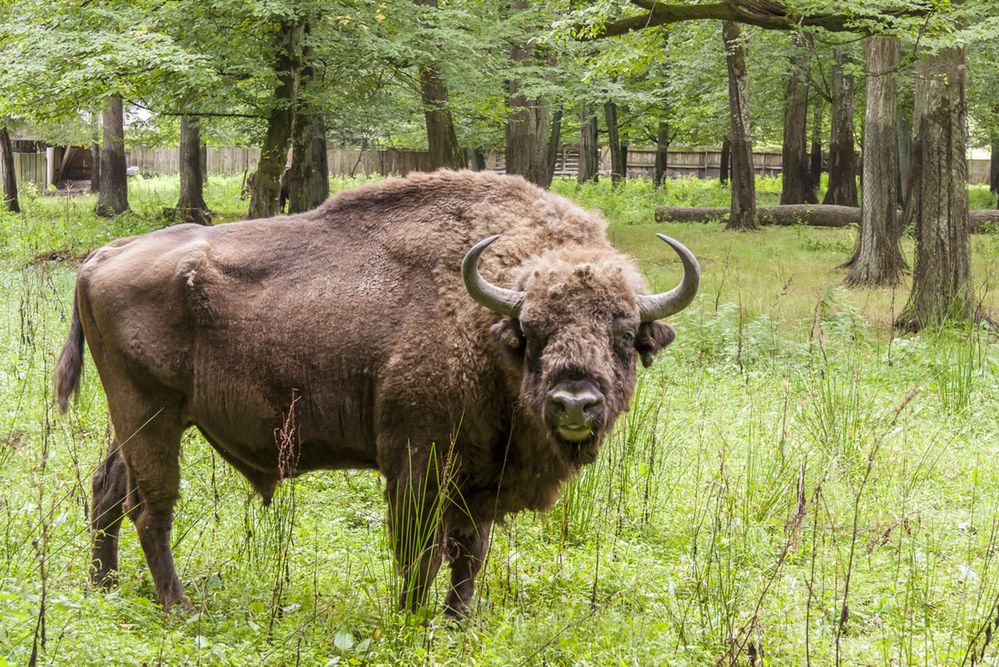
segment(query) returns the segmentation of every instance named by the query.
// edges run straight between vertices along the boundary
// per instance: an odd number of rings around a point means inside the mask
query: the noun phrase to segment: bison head
[[[515,289],[505,289],[489,283],[477,272],[478,257],[497,237],[489,237],[472,247],[463,261],[463,275],[469,294],[478,302],[504,317],[491,331],[503,354],[507,366],[519,382],[519,406],[544,426],[559,455],[575,466],[595,460],[602,438],[629,403],[636,383],[636,357],[649,367],[656,353],[673,340],[674,331],[657,320],[679,312],[692,301],[699,286],[700,268],[694,256],[680,243],[661,234],[657,235],[678,253],[685,269],[681,284],[667,293],[651,295],[640,293],[643,283],[632,263],[612,249],[571,247],[552,250],[529,261],[522,268]]]

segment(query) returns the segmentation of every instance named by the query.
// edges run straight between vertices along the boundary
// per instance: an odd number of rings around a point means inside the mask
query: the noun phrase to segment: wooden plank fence
[[[348,176],[403,174],[430,169],[429,153],[424,151],[397,149],[369,149],[345,148],[329,150],[327,156],[331,175]],[[668,157],[668,173],[670,177],[719,178],[721,154],[718,150],[693,151],[672,150]],[[237,175],[255,170],[259,157],[260,149],[247,147],[210,147],[207,151],[207,166],[209,175]],[[133,147],[127,151],[127,165],[139,167],[140,172],[147,175],[179,173],[179,149],[167,147]],[[45,153],[15,153],[15,170],[20,183],[32,182],[40,189],[44,189],[46,174]],[[655,148],[641,147],[629,150],[627,170],[629,177],[653,177],[655,164]],[[557,155],[555,176],[574,177],[580,163],[578,145],[565,144]],[[754,152],[754,169],[757,174],[771,176],[781,174],[782,155],[774,152]],[[968,159],[969,182],[975,184],[988,183],[990,161],[986,159]],[[498,172],[505,172],[505,156],[503,150],[485,150],[485,168]],[[602,174],[610,174],[610,150],[601,150],[600,169]]]
[[[14,153],[14,169],[18,183],[21,184],[32,183],[40,190],[44,190],[46,182],[46,156],[44,152],[39,153]]]

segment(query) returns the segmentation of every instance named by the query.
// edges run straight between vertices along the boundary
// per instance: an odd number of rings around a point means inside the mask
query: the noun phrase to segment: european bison
[[[404,583],[403,606],[423,605],[427,589],[445,556],[453,568],[444,610],[453,616],[465,613],[493,522],[522,509],[548,509],[563,482],[596,457],[602,440],[634,393],[637,357],[647,366],[675,334],[658,320],[686,308],[697,291],[700,267],[686,247],[660,234],[681,258],[685,274],[678,288],[649,296],[632,260],[611,247],[601,217],[513,176],[443,171],[369,185],[340,194],[307,214],[217,226],[181,225],[110,243],[91,254],[79,269],[71,329],[54,374],[60,409],[79,388],[83,342],[87,340],[106,393],[117,441],[93,478],[93,583],[112,584],[117,566],[117,538],[122,516],[132,517],[162,605],[188,605],[170,551],[171,514],[178,497],[180,435],[191,425],[268,500],[283,477],[318,469],[375,468],[385,476],[391,536]],[[293,412],[294,437],[282,440],[274,434]]]

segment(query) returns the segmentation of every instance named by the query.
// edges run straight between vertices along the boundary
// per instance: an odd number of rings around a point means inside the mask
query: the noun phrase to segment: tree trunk
[[[470,169],[476,171],[484,171],[486,167],[485,160],[485,156],[481,148],[466,148],[466,160]]]
[[[990,174],[989,176],[990,190],[993,194],[999,194],[999,139],[993,139],[991,144],[990,165]]]
[[[659,188],[663,186],[668,176],[668,152],[671,141],[669,121],[663,120],[659,124],[657,134],[656,152],[654,172],[654,181],[655,187]]]
[[[615,102],[611,101],[607,101],[604,106],[605,120],[607,128],[608,140],[608,147],[611,159],[611,171],[612,183],[615,185],[619,184],[624,177],[625,171],[622,161],[622,155],[620,138],[617,115],[617,106]]]
[[[899,60],[899,41],[894,38],[873,36],[866,39],[866,90],[867,100],[864,130],[863,189],[862,217],[854,256],[848,264],[849,268],[845,283],[850,286],[880,286],[897,284],[905,263],[901,254],[896,213],[896,181],[897,165],[896,127],[897,85],[895,75]]]
[[[721,184],[725,184],[730,180],[731,164],[731,141],[727,136],[723,140],[720,153],[720,158],[719,179]]]
[[[901,100],[897,108],[897,152],[898,156],[897,187],[898,204],[903,207],[908,196],[909,174],[911,166],[912,142],[912,126],[911,109],[904,109]]]
[[[968,319],[975,315],[970,246],[967,186],[968,169],[966,155],[968,141],[966,109],[965,48],[949,47],[921,57],[916,66],[916,83],[913,122],[914,127],[910,193],[904,209],[904,225],[915,230],[916,252],[912,291],[907,304],[897,321],[897,325],[908,330],[917,330],[953,319]]]
[[[829,205],[796,204],[798,205],[763,205],[757,207],[757,224],[783,226],[800,225],[821,227],[840,228],[859,223],[861,216],[860,208]],[[655,215],[656,222],[695,222],[704,223],[716,221],[722,222],[726,221],[730,213],[728,209],[720,207],[661,206],[656,208]]]
[[[437,62],[427,62],[420,65],[419,71],[421,95],[425,119],[431,168],[461,169],[465,166],[464,154],[458,144],[453,118],[449,104],[449,91]],[[414,0],[417,5],[428,7],[428,15],[420,19],[420,24],[433,24],[438,6],[437,0]]]
[[[829,158],[829,178],[828,187],[823,203],[833,205],[858,206],[857,178],[857,162],[855,148],[854,125],[854,78],[845,70],[849,63],[849,53],[844,47],[834,49],[834,62],[832,72],[832,104]]]
[[[428,64],[420,67],[421,96],[423,104],[431,166],[434,169],[444,168],[451,169],[461,169],[464,165],[464,155],[458,144],[454,123],[449,104],[449,94],[448,89],[439,70],[435,64]]]
[[[816,203],[817,199],[808,166],[806,137],[807,133],[808,89],[810,78],[808,66],[808,52],[799,37],[795,36],[793,40],[793,49],[786,88],[783,145],[781,204]]]
[[[297,83],[301,57],[300,52],[303,30],[302,22],[281,21],[276,38],[277,53],[274,70],[278,75],[278,83],[272,95],[273,101],[268,118],[267,132],[264,138],[250,196],[249,218],[266,218],[276,216],[280,211],[281,177],[285,167],[293,125],[297,93]]]
[[[809,168],[810,180],[812,185],[813,193],[817,190],[820,183],[823,164],[822,143],[823,110],[821,100],[817,94],[813,97],[812,114],[811,141],[810,151]]]
[[[796,205],[762,205],[757,207],[757,220],[759,224],[780,226],[801,225],[820,227],[839,228],[860,225],[862,218],[861,208],[835,205],[823,205],[800,204]],[[729,214],[729,208],[716,207],[661,206],[656,208],[655,219],[659,222],[691,222],[702,223],[727,221]],[[969,211],[970,232],[993,232],[999,230],[999,210],[985,209]],[[896,211],[896,217],[900,219],[903,215],[902,211]]]
[[[557,165],[561,138],[561,130],[563,115],[563,105],[560,103],[553,114],[551,122],[551,127],[547,147],[547,181],[545,184],[546,189],[551,185]]]
[[[305,42],[302,53],[303,64],[301,73],[292,138],[292,160],[288,176],[288,192],[289,214],[312,210],[324,202],[329,196],[329,175],[325,119],[314,107],[312,96],[318,87],[314,68],[311,62],[312,53],[307,38],[310,28],[308,22],[304,28]],[[455,145],[456,153],[461,154]],[[456,166],[462,166],[462,160]]]
[[[91,182],[90,189],[92,193],[99,193],[100,187],[100,143],[96,140],[92,142],[90,150],[91,154]]]
[[[721,27],[726,48],[726,59],[728,75],[731,143],[732,184],[730,213],[726,229],[733,230],[756,230],[756,205],[755,174],[753,164],[752,139],[750,130],[748,78],[746,62],[746,51],[740,25],[732,21],[724,21]]]
[[[577,179],[578,183],[597,182],[599,175],[598,119],[592,104],[587,102],[581,102],[580,132],[580,149]]]
[[[210,219],[207,213],[207,206],[204,200],[200,134],[200,119],[195,116],[182,116],[180,124],[180,146],[179,151],[180,173],[180,196],[176,207],[181,219],[185,222],[201,224],[210,224]]]
[[[327,155],[326,128],[324,118],[310,109],[304,112],[300,109],[296,117],[292,141],[292,160],[288,177],[289,214],[312,210],[324,202],[329,197],[329,171]]]
[[[627,168],[628,164],[629,144],[629,139],[627,134],[619,131],[620,155],[619,162],[620,160],[622,179],[627,180],[628,176],[628,172]]]
[[[0,126],[0,180],[2,180],[2,186],[4,205],[7,210],[15,213],[20,212],[17,187],[17,179],[14,166],[13,149],[8,130],[6,126]]]
[[[510,80],[508,84],[508,105],[513,110],[508,119],[506,130],[506,173],[521,175],[530,182],[546,187],[548,167],[548,156],[547,141],[549,134],[549,110],[544,101],[537,99],[528,99],[520,90],[520,81]],[[516,66],[526,67],[534,64],[536,59],[536,46],[530,41],[525,44],[517,44],[511,47],[511,59]],[[528,4],[526,0],[512,0],[511,7],[514,11],[527,11]]]
[[[127,192],[127,169],[124,144],[123,111],[121,98],[117,96],[110,96],[107,101],[102,113],[102,125],[103,133],[99,172],[100,180],[99,194],[95,212],[99,217],[110,217],[125,212],[129,208]]]
[[[200,137],[199,135],[200,147],[199,153],[200,155],[200,160],[202,181],[203,185],[208,183],[207,148],[206,142],[200,141]]]

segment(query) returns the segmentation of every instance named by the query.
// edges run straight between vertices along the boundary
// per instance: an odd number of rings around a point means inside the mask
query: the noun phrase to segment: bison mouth
[[[598,454],[601,438],[599,431],[590,428],[578,429],[555,428],[551,434],[560,456],[564,458],[568,463],[577,467],[595,462]]]
[[[599,434],[603,425],[605,414],[605,398],[596,383],[586,380],[573,379],[560,381],[547,394],[543,414],[553,439],[557,442],[559,451],[573,466],[594,462],[599,445]]]

